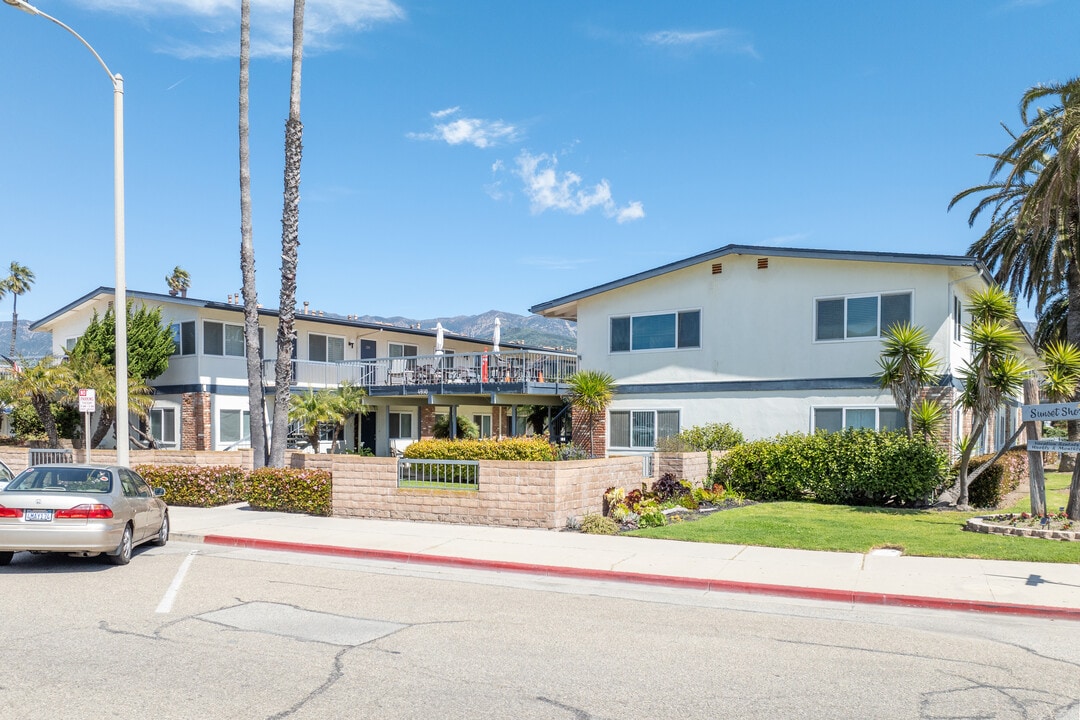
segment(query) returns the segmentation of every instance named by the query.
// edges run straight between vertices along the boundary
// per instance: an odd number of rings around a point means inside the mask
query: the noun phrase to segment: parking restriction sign
[[[85,413],[93,413],[96,409],[96,391],[93,389],[79,389],[79,411]]]

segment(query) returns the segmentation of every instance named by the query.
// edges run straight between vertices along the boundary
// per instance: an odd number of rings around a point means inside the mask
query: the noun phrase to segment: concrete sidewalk
[[[244,504],[213,508],[170,507],[173,539],[219,545],[322,554],[409,563],[465,567],[732,592],[756,593],[832,601],[1012,614],[1080,621],[1080,565],[894,556],[695,543],[617,536],[601,536],[543,530],[396,521],[332,518],[251,510]]]

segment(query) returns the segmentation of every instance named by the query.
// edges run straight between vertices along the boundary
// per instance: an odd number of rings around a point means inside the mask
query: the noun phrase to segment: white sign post
[[[79,411],[84,413],[84,422],[85,462],[90,463],[91,444],[90,425],[91,415],[96,411],[96,391],[93,389],[79,389]]]

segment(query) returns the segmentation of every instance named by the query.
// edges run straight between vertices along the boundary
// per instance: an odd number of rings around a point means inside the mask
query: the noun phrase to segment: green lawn
[[[759,504],[720,512],[698,520],[631,532],[634,536],[704,542],[864,553],[879,547],[900,548],[907,555],[1073,563],[1080,562],[1080,542],[1068,542],[967,532],[962,530],[966,519],[980,514],[944,511],[892,510],[874,508],[789,502]],[[1048,475],[1048,496],[1057,497],[1050,491],[1051,479]],[[1053,487],[1058,487],[1061,481],[1054,476]],[[1028,509],[1026,497],[1021,510]],[[1067,495],[1068,476],[1065,485]]]
[[[1071,473],[1046,473],[1046,483],[1047,507],[1048,513],[1057,512],[1059,508],[1066,507],[1071,479]],[[1030,512],[1030,498],[1026,495],[1009,507],[1002,508],[1001,512]],[[1025,491],[1026,488],[1019,488]]]

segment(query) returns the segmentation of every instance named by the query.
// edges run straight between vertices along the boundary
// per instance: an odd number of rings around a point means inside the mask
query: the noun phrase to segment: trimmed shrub
[[[611,518],[596,514],[588,514],[581,519],[580,528],[581,532],[588,534],[615,535],[619,532],[618,524]]]
[[[1027,472],[1026,449],[1014,449],[1006,452],[992,465],[985,470],[968,485],[969,503],[972,507],[989,508],[996,508],[1002,503],[1006,496],[1017,488],[1025,477]],[[971,457],[969,464],[971,472],[993,459],[994,453]]]
[[[162,487],[165,491],[164,500],[170,505],[197,507],[212,507],[244,501],[247,484],[246,472],[240,468],[227,466],[139,465],[134,468],[152,487]]]
[[[678,452],[699,451],[723,451],[741,444],[745,442],[743,433],[729,423],[707,423],[684,429],[677,435],[659,439],[656,446],[658,451]]]
[[[331,474],[323,470],[309,469],[275,468],[259,468],[248,474],[248,486],[245,499],[250,506],[257,509],[325,516],[329,516],[332,510],[331,501]]]
[[[555,449],[546,439],[537,437],[531,438],[516,437],[499,440],[490,439],[474,440],[445,440],[433,439],[416,441],[407,446],[403,457],[415,459],[466,460],[555,461]]]
[[[862,430],[847,430],[840,433],[790,434],[734,447],[718,460],[712,479],[754,500],[809,500],[830,504],[909,506],[930,500],[944,483],[946,456],[938,449],[919,438],[910,439],[903,433]]]

